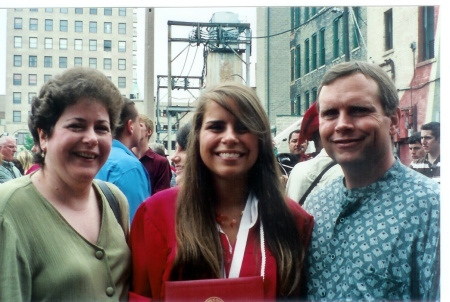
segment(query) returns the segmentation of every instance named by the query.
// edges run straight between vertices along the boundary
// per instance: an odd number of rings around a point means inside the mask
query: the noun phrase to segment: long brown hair
[[[289,296],[299,294],[301,267],[304,256],[304,251],[301,236],[293,217],[285,201],[280,181],[280,175],[273,148],[268,119],[255,93],[248,87],[233,83],[226,83],[211,88],[205,91],[199,99],[190,134],[187,149],[187,161],[184,172],[184,182],[180,189],[177,202],[176,219],[177,252],[171,272],[171,280],[189,280],[221,277],[222,248],[220,243],[215,219],[214,208],[216,200],[211,173],[204,164],[200,156],[199,145],[199,135],[208,102],[215,102],[233,114],[247,129],[258,137],[259,151],[258,159],[248,173],[248,189],[255,194],[259,201],[258,206],[259,216],[264,226],[266,244],[276,259],[277,265],[278,295],[283,296]],[[233,110],[230,106],[232,100],[235,104],[238,110]]]

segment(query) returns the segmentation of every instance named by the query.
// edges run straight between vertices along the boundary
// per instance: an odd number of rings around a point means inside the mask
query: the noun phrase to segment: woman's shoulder
[[[158,192],[145,200],[140,206],[144,210],[150,215],[154,217],[158,217],[161,215],[167,215],[168,213],[171,215],[175,213],[176,206],[176,202],[178,194],[179,189],[177,185],[177,187],[171,188],[164,190]]]
[[[24,203],[27,204],[30,198],[23,198],[31,194],[31,191],[26,188],[32,185],[31,180],[29,175],[24,176],[14,179],[10,180],[7,182],[0,184],[0,212],[2,212],[5,206],[9,203],[13,201],[17,207]]]

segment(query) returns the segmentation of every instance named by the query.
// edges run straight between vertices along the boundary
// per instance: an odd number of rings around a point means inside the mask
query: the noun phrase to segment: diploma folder
[[[225,279],[210,279],[202,280],[180,281],[167,281],[165,284],[165,302],[177,302],[181,301],[192,302],[245,302],[264,301],[264,294],[263,279],[260,275],[256,277],[248,277]]]

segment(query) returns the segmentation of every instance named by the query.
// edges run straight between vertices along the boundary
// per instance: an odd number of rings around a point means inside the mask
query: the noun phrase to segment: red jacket
[[[149,198],[141,204],[133,219],[129,240],[132,253],[133,267],[132,292],[140,295],[158,300],[164,299],[164,282],[168,280],[176,252],[175,220],[176,200],[178,192],[178,186],[161,192]],[[259,276],[261,265],[261,248],[254,248],[255,239],[260,231],[258,222],[250,230],[240,273],[240,277]],[[266,246],[266,260],[264,286],[265,299],[275,300],[277,289],[277,276],[276,261]],[[289,199],[288,204],[293,214],[301,233],[305,248],[309,242],[313,226],[313,217],[307,213],[296,203]]]

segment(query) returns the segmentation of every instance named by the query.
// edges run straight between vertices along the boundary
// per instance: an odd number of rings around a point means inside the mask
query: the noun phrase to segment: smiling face
[[[329,155],[345,169],[345,167],[352,167],[360,168],[366,166],[376,169],[386,170],[393,164],[394,158],[391,143],[391,136],[395,134],[399,118],[398,109],[390,116],[385,115],[381,102],[378,96],[378,87],[375,81],[359,73],[347,76],[342,77],[323,87],[319,95],[320,110],[319,115],[319,130],[324,147]]]
[[[199,137],[200,156],[203,162],[212,173],[216,180],[222,179],[245,180],[248,172],[255,163],[258,156],[258,140],[255,134],[251,133],[235,116],[214,101],[209,101],[206,108],[201,127]],[[230,99],[230,106],[233,111],[237,111],[237,105]]]
[[[76,183],[82,181],[92,181],[95,176],[106,161],[110,153],[112,142],[112,137],[110,129],[110,121],[108,113],[105,107],[100,103],[92,99],[81,99],[76,104],[66,108],[56,123],[51,137],[47,137],[42,131],[39,131],[41,149],[45,151],[45,170],[57,177],[67,184]]]
[[[186,163],[186,150],[184,150],[177,142],[176,145],[176,149],[171,159],[174,164],[175,164],[176,172],[176,183],[179,184],[182,182],[184,172],[184,168]]]

